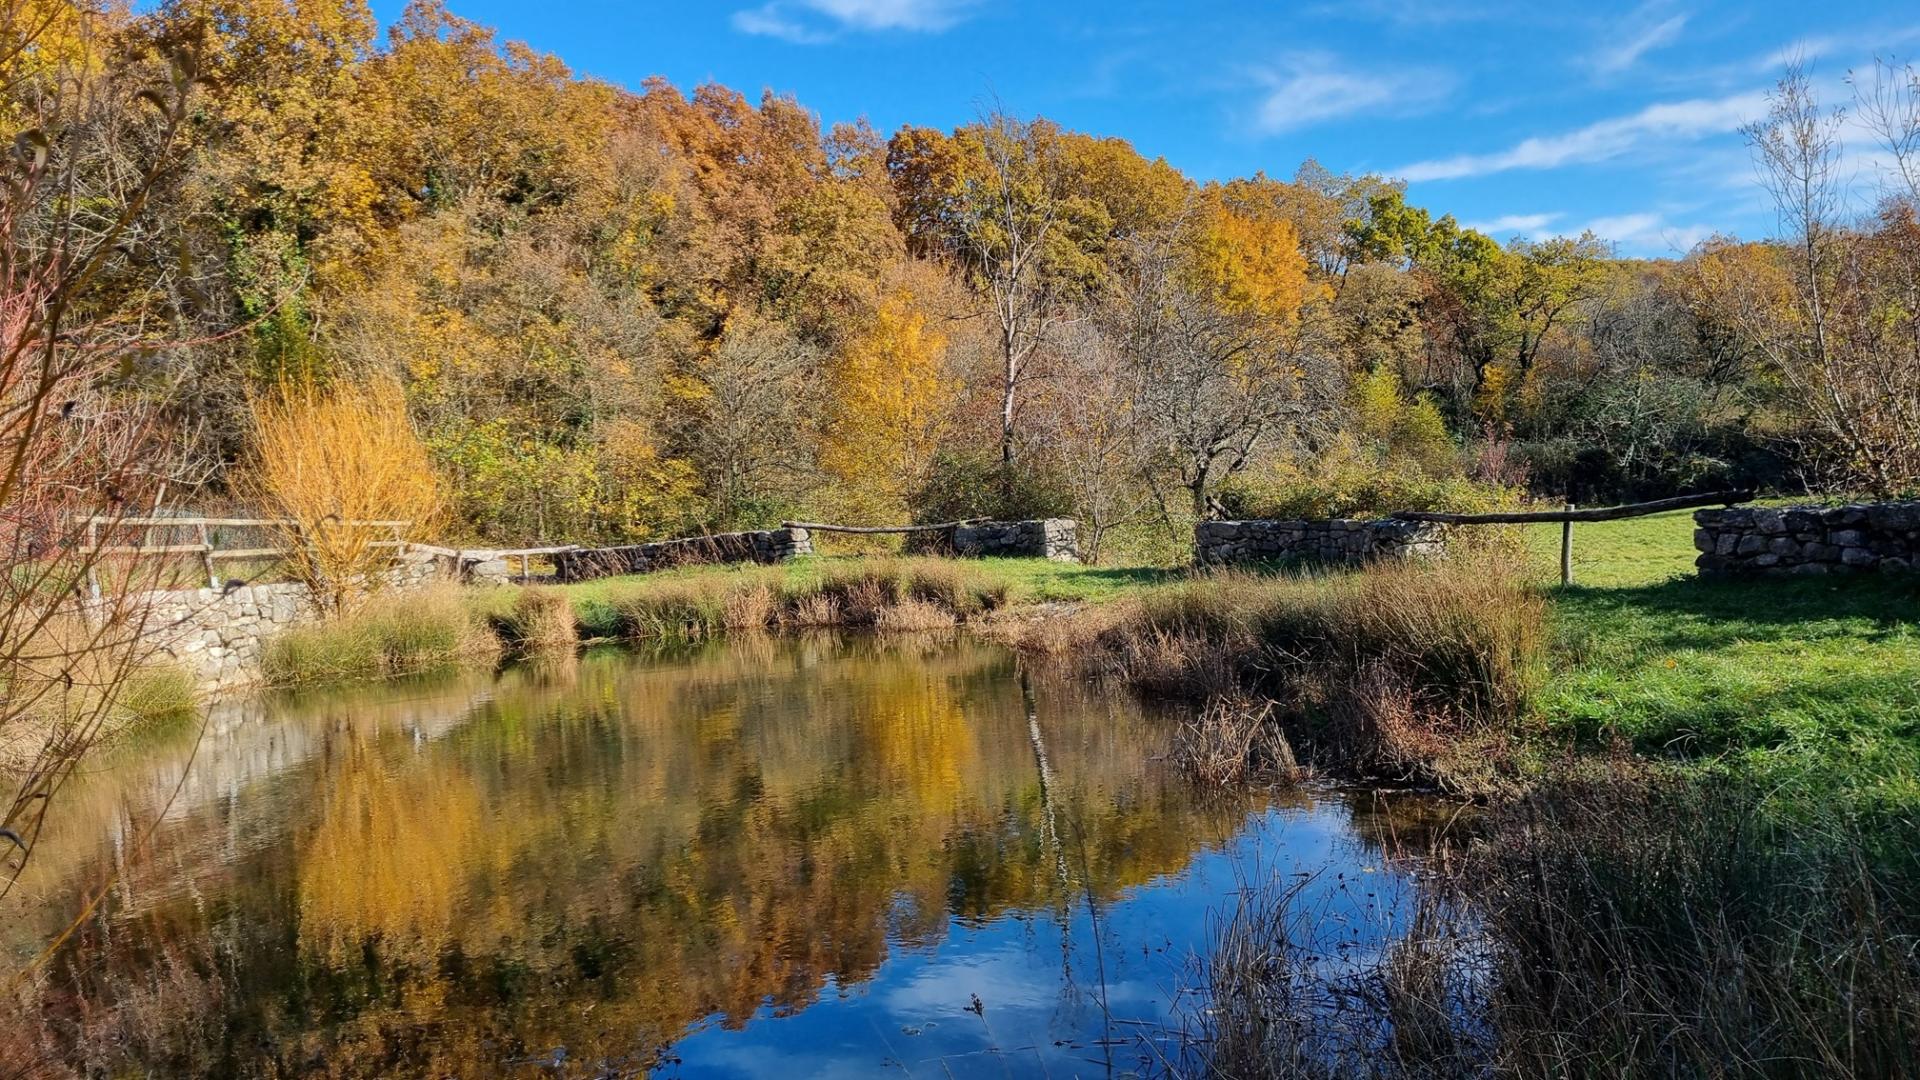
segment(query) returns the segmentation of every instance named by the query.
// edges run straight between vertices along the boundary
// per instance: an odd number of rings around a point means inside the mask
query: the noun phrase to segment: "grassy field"
[[[1692,576],[1691,517],[1680,514],[1575,526],[1575,586],[1557,586],[1559,527],[1539,526],[1527,536],[1530,557],[1549,586],[1553,673],[1537,706],[1550,731],[1573,734],[1585,745],[1623,739],[1642,754],[1699,764],[1752,767],[1778,786],[1843,795],[1852,805],[1920,807],[1920,579],[1876,577],[1760,581],[1701,581]]]

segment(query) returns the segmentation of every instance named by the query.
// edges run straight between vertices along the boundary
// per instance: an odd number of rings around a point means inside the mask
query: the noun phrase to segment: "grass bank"
[[[1018,643],[1121,680],[1143,690],[1207,703],[1199,718],[1183,733],[1181,756],[1205,775],[1231,778],[1290,771],[1301,760],[1338,773],[1466,791],[1488,791],[1510,773],[1519,730],[1544,675],[1545,609],[1539,593],[1500,562],[1479,555],[1439,565],[1383,565],[1358,574],[1218,572],[1146,590],[1067,629],[1041,623],[1022,632]]]
[[[291,686],[387,678],[467,662],[488,662],[500,656],[501,643],[464,589],[447,587],[372,597],[360,610],[339,618],[282,632],[268,641],[262,656],[262,672],[269,686]]]
[[[1196,756],[1214,758],[1234,744],[1250,746],[1246,767],[1208,769],[1232,777],[1261,772],[1297,749],[1305,760],[1350,759],[1362,774],[1474,790],[1524,783],[1552,772],[1566,756],[1624,754],[1698,773],[1762,771],[1784,792],[1884,809],[1920,806],[1920,580],[1887,578],[1714,583],[1692,577],[1692,521],[1686,513],[1576,527],[1574,588],[1557,585],[1558,526],[1527,529],[1523,547],[1425,573],[1391,568],[1360,574],[1237,573],[1201,575],[1155,567],[1087,567],[1028,559],[814,558],[773,566],[709,566],[563,586],[467,591],[456,604],[442,598],[286,636],[268,652],[269,675],[280,683],[378,677],[465,658],[597,638],[639,640],[703,637],[732,630],[837,626],[923,628],[965,624],[1034,651],[1062,652],[1156,691],[1225,700],[1232,693],[1273,722],[1250,723],[1246,709],[1210,709],[1229,728],[1194,740]],[[1264,737],[1276,732],[1299,746],[1283,749]]]

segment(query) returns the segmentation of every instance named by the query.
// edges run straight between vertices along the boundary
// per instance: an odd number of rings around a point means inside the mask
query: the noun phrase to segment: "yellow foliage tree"
[[[251,402],[256,457],[248,485],[266,513],[286,520],[293,572],[310,588],[316,604],[333,614],[351,608],[358,599],[382,586],[382,573],[394,554],[387,542],[420,535],[440,512],[439,486],[426,448],[409,421],[402,389],[390,379],[376,379],[321,388],[309,383],[285,384]]]
[[[829,428],[822,458],[828,469],[854,489],[868,491],[898,502],[922,475],[937,447],[958,388],[945,369],[947,339],[928,325],[928,319],[910,291],[897,290],[882,302],[868,327],[847,345],[836,368],[836,411]]]
[[[1232,313],[1252,316],[1290,327],[1298,321],[1302,307],[1316,291],[1309,281],[1307,264],[1294,225],[1280,217],[1247,215],[1213,201],[1204,207],[1194,227],[1190,256],[1190,271],[1198,284],[1217,298],[1222,307]]]

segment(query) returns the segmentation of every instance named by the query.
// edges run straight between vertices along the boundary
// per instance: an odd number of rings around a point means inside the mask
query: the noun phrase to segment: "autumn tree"
[[[868,327],[852,339],[834,363],[831,417],[822,452],[826,467],[854,488],[876,491],[890,504],[898,504],[921,481],[943,437],[957,387],[946,365],[947,338],[931,324],[911,293],[902,289],[883,301]]]
[[[1302,309],[1314,292],[1290,224],[1280,219],[1256,220],[1217,204],[1202,204],[1182,229],[1142,244],[1119,298],[1124,310],[1127,355],[1137,370],[1135,415],[1154,424],[1154,438],[1186,494],[1189,510],[1198,519],[1213,516],[1212,494],[1222,480],[1245,469],[1263,446],[1296,430],[1333,392],[1334,369],[1316,352]]]
[[[725,527],[752,524],[793,507],[818,478],[816,419],[820,416],[820,389],[824,383],[820,350],[800,339],[791,328],[756,311],[736,313],[709,354],[696,360],[674,382],[681,410],[676,437],[703,478],[712,506],[712,523]]]

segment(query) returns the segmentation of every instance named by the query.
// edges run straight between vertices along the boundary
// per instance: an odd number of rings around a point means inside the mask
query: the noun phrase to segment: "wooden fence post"
[[[207,577],[209,588],[217,590],[222,586],[216,572],[209,526],[203,521],[199,526],[199,536],[202,547],[202,557],[203,567]]]
[[[1572,557],[1572,543],[1573,521],[1570,519],[1563,521],[1561,549],[1561,577],[1563,586],[1570,586],[1573,582]],[[1569,502],[1564,507],[1570,513],[1577,508],[1574,503]]]
[[[97,604],[102,600],[102,592],[98,577],[98,565],[101,559],[98,526],[98,518],[89,517],[87,528],[88,547],[91,551],[87,565],[87,576],[91,600]]]

